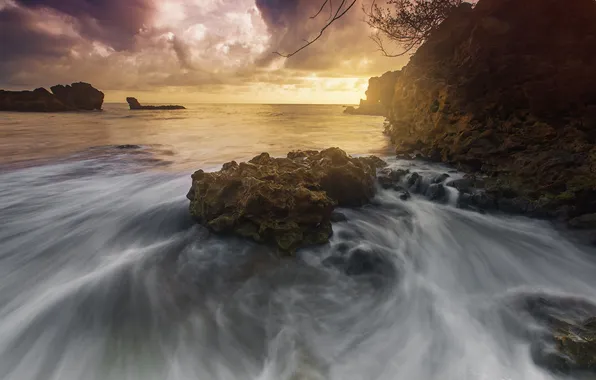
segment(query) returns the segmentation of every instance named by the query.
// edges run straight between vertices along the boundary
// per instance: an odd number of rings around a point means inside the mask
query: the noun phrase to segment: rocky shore
[[[69,85],[57,85],[51,87],[51,92],[43,88],[39,88],[32,91],[10,91],[0,90],[0,111],[35,112],[58,112],[88,110],[101,110],[104,98],[104,94],[88,83],[80,82]]]
[[[504,211],[565,221],[573,228],[596,229],[596,70],[596,2],[589,0],[481,0],[473,7],[467,3],[458,8],[418,50],[394,80],[386,80],[386,85],[393,87],[388,114],[389,123],[386,132],[397,147],[397,155],[402,158],[422,158],[450,164],[468,173],[470,184],[486,189],[487,205]]]

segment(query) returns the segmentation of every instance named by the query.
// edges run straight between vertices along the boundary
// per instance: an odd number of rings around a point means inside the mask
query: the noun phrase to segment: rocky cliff
[[[0,90],[0,111],[39,112],[58,112],[82,110],[101,110],[104,97],[103,93],[87,83],[79,82],[68,86],[59,85],[51,87],[52,93],[44,88],[39,88],[32,91],[8,91]]]
[[[401,71],[391,71],[385,73],[379,77],[373,77],[369,79],[368,88],[366,92],[366,99],[362,99],[358,108],[348,107],[345,112],[351,114],[369,115],[378,116],[388,116],[392,103],[395,85]]]
[[[570,219],[596,212],[596,69],[596,1],[590,0],[480,0],[475,7],[467,4],[457,9],[413,56],[396,80],[389,119],[391,123],[387,131],[396,145],[398,153],[406,156],[419,155],[435,160],[450,163],[485,177],[483,181],[496,198],[515,199],[518,212]],[[584,217],[574,221],[593,220],[591,227],[596,228],[596,218]]]

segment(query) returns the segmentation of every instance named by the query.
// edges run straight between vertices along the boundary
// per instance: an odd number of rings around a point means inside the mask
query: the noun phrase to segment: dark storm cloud
[[[24,56],[35,55],[50,57],[60,56],[67,52],[70,45],[70,38],[62,36],[54,36],[39,30],[32,25],[33,22],[27,13],[17,8],[5,8],[0,11],[0,55],[3,61],[9,60]]]
[[[71,45],[75,42],[73,38],[65,35],[54,35],[41,30],[34,25],[34,21],[29,13],[21,9],[15,7],[0,9],[0,83],[11,83],[11,77],[13,72],[18,68],[23,65],[23,60],[32,59],[41,59],[48,60],[57,59],[65,55],[69,54]]]
[[[70,16],[75,19],[81,35],[94,40],[99,40],[117,50],[123,50],[131,47],[135,36],[150,20],[154,13],[154,2],[150,0],[17,0],[16,4],[29,9],[51,9]]]

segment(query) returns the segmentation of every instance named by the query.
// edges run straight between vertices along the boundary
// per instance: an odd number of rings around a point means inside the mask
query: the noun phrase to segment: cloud
[[[275,56],[273,51],[292,52],[317,33],[329,15],[324,11],[314,20],[309,18],[320,8],[321,0],[0,0],[0,87],[27,88],[85,80],[104,90],[131,90],[147,91],[158,88],[182,88],[199,93],[226,91],[246,92],[251,86],[269,90],[274,87],[303,89],[309,86],[318,91],[355,91],[357,78],[377,75],[400,66],[402,62],[381,57],[368,37],[368,26],[361,21],[360,2],[341,20],[334,24],[318,42],[288,60]]]
[[[153,0],[16,0],[16,4],[25,8],[38,11],[53,10],[72,17],[82,36],[103,42],[117,50],[122,50],[130,48],[134,42],[134,38],[139,31],[150,24],[155,13],[155,8]]]

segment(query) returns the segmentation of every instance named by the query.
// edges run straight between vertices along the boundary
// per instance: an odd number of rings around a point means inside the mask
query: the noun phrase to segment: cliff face
[[[392,103],[395,85],[401,71],[391,71],[385,73],[379,77],[374,77],[370,78],[366,94],[367,98],[361,100],[358,108],[349,108],[345,111],[348,113],[365,115],[388,116]]]
[[[457,165],[466,170],[485,174],[496,192],[514,197],[522,197],[552,209],[553,213],[567,218],[596,211],[596,39],[596,1],[589,0],[480,0],[475,7],[463,5],[454,12],[416,53],[396,80],[389,119],[391,124],[387,131],[396,145],[398,153],[409,155],[416,154]]]
[[[0,90],[0,111],[37,112],[59,112],[81,110],[101,110],[104,97],[103,93],[87,83],[79,82],[68,86],[59,85],[51,87],[52,93],[44,88],[39,88],[33,91],[8,91]]]

